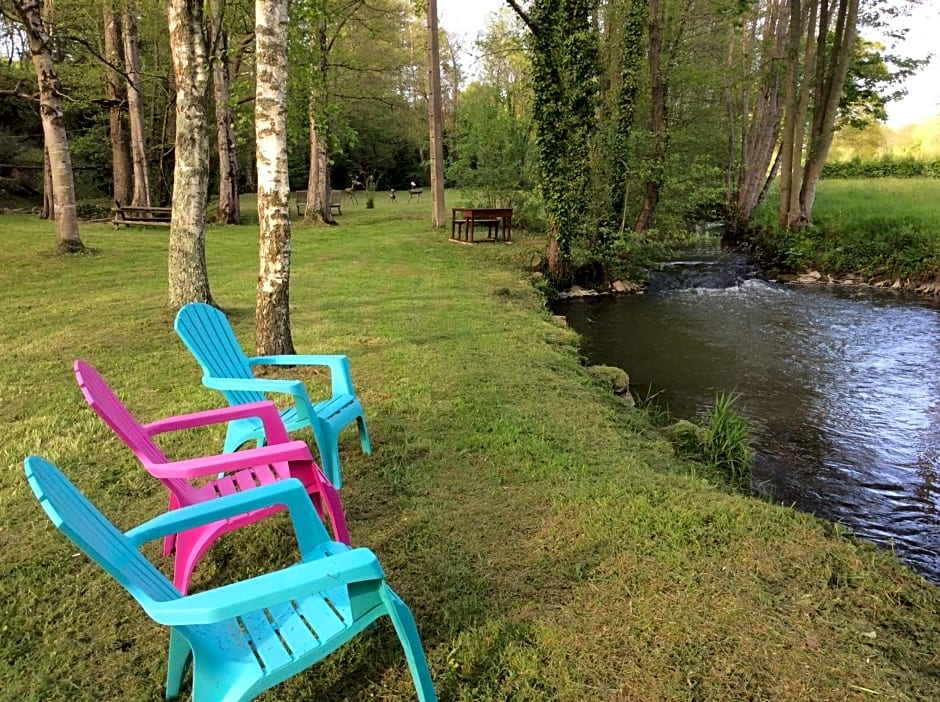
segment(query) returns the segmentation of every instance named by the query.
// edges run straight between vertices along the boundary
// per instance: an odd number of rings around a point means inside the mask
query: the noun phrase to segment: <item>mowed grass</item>
[[[726,494],[695,478],[642,414],[600,389],[580,365],[576,336],[551,316],[529,284],[524,266],[542,240],[519,233],[513,245],[457,245],[429,227],[428,203],[392,205],[380,199],[375,210],[345,205],[339,228],[294,227],[291,311],[294,343],[299,352],[346,352],[368,420],[375,453],[364,457],[352,429],[342,435],[343,503],[353,540],[376,551],[390,582],[414,611],[441,700],[936,700],[940,691],[940,592],[883,553],[855,542],[814,518],[757,500]],[[12,700],[160,700],[168,632],[150,622],[127,595],[51,526],[23,480],[22,458],[35,452],[57,463],[103,512],[125,529],[165,510],[167,495],[83,402],[70,367],[77,356],[95,365],[142,421],[220,405],[220,397],[201,387],[196,365],[174,334],[166,301],[166,231],[85,225],[81,233],[97,255],[56,259],[51,224],[24,217],[0,217],[0,273],[5,303],[0,340],[0,424],[3,428],[0,539],[0,698]],[[409,700],[414,693],[392,629],[384,623],[308,671],[267,693],[264,700]],[[206,252],[213,294],[248,352],[252,350],[258,231],[247,227],[210,227]],[[289,522],[281,515],[219,541],[197,567],[194,590],[269,571],[296,557]],[[179,436],[167,444],[168,454],[181,457],[219,449],[220,431]],[[304,374],[314,394],[324,379],[308,371]],[[169,572],[153,543],[145,553]]]
[[[814,227],[804,232],[782,233],[768,239],[767,244],[794,269],[816,268],[836,275],[855,273],[878,280],[909,279],[915,281],[940,281],[940,179],[918,178],[879,178],[875,179],[828,179],[821,181],[813,214]],[[776,221],[777,200],[773,197],[758,215],[766,225]]]

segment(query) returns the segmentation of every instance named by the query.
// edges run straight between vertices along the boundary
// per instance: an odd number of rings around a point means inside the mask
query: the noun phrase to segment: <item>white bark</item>
[[[39,90],[40,112],[46,149],[50,166],[56,231],[57,253],[81,252],[85,248],[79,234],[75,205],[74,181],[62,103],[62,91],[52,58],[50,37],[43,25],[39,0],[14,0],[14,6],[23,24],[28,38],[30,51]]]
[[[256,296],[256,346],[259,354],[293,354],[289,315],[290,248],[289,188],[286,131],[287,117],[287,31],[288,23],[287,0],[255,0],[256,30],[256,86],[255,107],[256,153],[258,182],[259,250],[259,275]]]
[[[169,304],[172,310],[194,301],[212,302],[205,259],[205,216],[209,175],[207,92],[209,73],[205,40],[202,24],[202,2],[198,0],[167,0],[167,11],[170,43],[176,86],[176,118],[175,161],[171,226],[169,246]]]
[[[141,92],[140,59],[138,42],[137,13],[136,3],[131,1],[124,12],[123,24],[125,69],[128,77],[127,96],[131,138],[131,146],[134,182],[131,206],[147,207],[151,205],[150,194],[149,171],[144,115],[143,97]]]

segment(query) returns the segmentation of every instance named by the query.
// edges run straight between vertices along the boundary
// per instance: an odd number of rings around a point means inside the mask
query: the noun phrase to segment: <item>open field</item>
[[[879,178],[875,179],[826,179],[821,182],[814,212],[814,227],[800,233],[780,233],[767,238],[765,242],[777,259],[795,270],[817,269],[835,275],[854,273],[880,280],[908,279],[917,280],[940,280],[940,179],[916,178],[907,179]],[[776,221],[777,200],[773,197],[760,212],[761,221],[770,224]]]
[[[294,342],[299,352],[348,353],[375,447],[373,456],[361,455],[352,429],[342,436],[345,510],[353,542],[375,550],[393,586],[414,611],[441,700],[936,700],[940,691],[940,589],[922,581],[888,555],[858,544],[811,517],[764,502],[723,493],[694,478],[644,416],[597,387],[580,364],[576,336],[547,313],[522,268],[540,242],[521,233],[513,245],[456,245],[428,227],[429,200],[416,205],[344,206],[339,228],[294,227],[291,309]],[[201,387],[196,365],[175,336],[166,303],[167,230],[114,230],[108,225],[85,225],[81,234],[97,255],[54,258],[52,226],[32,217],[0,216],[0,279],[6,304],[0,327],[0,424],[3,428],[0,539],[3,556],[0,583],[0,700],[158,700],[162,696],[167,631],[150,623],[126,594],[54,531],[24,482],[21,459],[34,452],[53,460],[117,524],[125,529],[165,509],[166,494],[84,403],[70,370],[73,358],[83,357],[97,368],[141,420],[220,405],[220,397]],[[412,700],[408,672],[390,627],[384,623],[325,661],[265,695],[264,700]],[[207,257],[213,296],[227,313],[246,351],[252,349],[258,231],[247,227],[209,227]],[[289,526],[282,515],[216,543],[196,570],[194,589],[269,570],[294,558]],[[166,447],[171,456],[193,455],[221,446],[221,434],[193,433]],[[313,394],[321,378],[306,374]]]

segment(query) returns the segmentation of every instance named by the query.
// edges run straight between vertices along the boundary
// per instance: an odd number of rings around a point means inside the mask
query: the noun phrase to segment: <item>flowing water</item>
[[[661,267],[644,295],[567,299],[553,306],[583,338],[583,351],[592,363],[619,366],[629,372],[633,389],[643,395],[656,392],[675,418],[696,418],[708,412],[718,392],[738,392],[738,408],[753,427],[757,456],[753,473],[755,488],[779,501],[844,525],[860,537],[892,549],[925,577],[940,585],[940,304],[869,289],[787,285],[763,279],[742,257],[716,250],[701,250]]]

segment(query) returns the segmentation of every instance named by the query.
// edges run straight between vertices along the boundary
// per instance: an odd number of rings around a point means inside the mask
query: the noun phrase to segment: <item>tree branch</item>
[[[533,23],[531,19],[521,6],[514,0],[506,0],[507,5],[512,9],[513,9],[523,22],[535,36],[539,34],[538,28]]]

